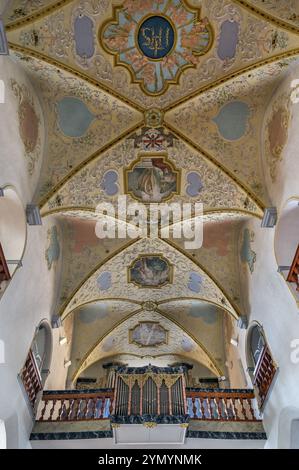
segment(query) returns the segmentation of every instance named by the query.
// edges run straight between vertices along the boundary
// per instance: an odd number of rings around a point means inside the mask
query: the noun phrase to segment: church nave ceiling
[[[262,130],[265,126],[265,112],[275,91],[299,56],[299,11],[295,1],[275,0],[120,0],[116,1],[104,0],[22,0],[11,2],[6,17],[10,54],[26,72],[36,88],[44,118],[45,137],[39,147],[43,162],[34,202],[38,205],[48,231],[45,258],[49,270],[53,269],[60,287],[55,315],[60,315],[72,348],[72,365],[68,374],[71,381],[98,361],[127,354],[133,357],[182,357],[199,362],[217,376],[226,374],[225,351],[226,334],[238,318],[248,313],[244,284],[254,270],[257,257],[253,233],[246,224],[253,218],[262,220],[265,208],[272,205],[265,179],[265,164],[270,167],[272,177],[276,176],[276,163],[287,140],[286,112],[278,103],[268,121],[267,143],[263,142]],[[173,235],[180,222],[172,218],[169,239],[162,239],[163,219],[156,235],[151,238],[98,238],[98,204],[109,203],[114,211],[109,217],[124,228],[133,228],[132,221],[125,220],[117,213],[119,196],[127,196],[127,203],[182,203],[203,203],[203,246],[187,250],[184,242]],[[154,324],[156,343],[141,345],[150,322]]]

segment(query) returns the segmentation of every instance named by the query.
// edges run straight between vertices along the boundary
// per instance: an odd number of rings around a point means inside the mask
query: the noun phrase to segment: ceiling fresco
[[[203,229],[203,244],[201,248],[195,249],[189,252],[189,256],[191,255],[193,261],[203,267],[216,282],[221,285],[230,301],[237,311],[243,311],[242,299],[240,294],[239,273],[239,257],[236,248],[238,241],[240,230],[243,224],[248,219],[243,215],[233,214],[218,214],[218,218],[214,215],[210,215],[204,218]],[[181,239],[171,239],[173,246],[178,247],[184,251],[184,243]]]
[[[91,269],[106,261],[118,251],[128,244],[131,240],[117,239],[104,239],[100,240],[95,233],[95,228],[96,222],[88,219],[83,220],[81,216],[70,217],[69,212],[64,216],[56,217],[61,227],[61,232],[63,235],[63,245],[61,249],[63,252],[63,263],[61,277],[61,285],[59,305],[62,305],[72,294],[85,277],[89,275]]]
[[[169,355],[175,352],[183,357],[187,355],[192,359],[201,363],[217,375],[221,374],[221,369],[213,359],[204,345],[200,344],[198,340],[194,339],[186,332],[176,324],[159,313],[153,312],[151,316],[152,320],[168,331],[168,342],[158,347],[154,346],[149,346],[142,350],[142,355],[154,356],[158,354],[162,354]],[[148,320],[148,313],[141,311],[120,324],[111,332],[100,339],[90,350],[78,365],[72,377],[73,381],[83,371],[99,360],[112,355],[121,354],[127,354],[140,355],[140,346],[130,341],[129,331],[134,328],[141,322]]]
[[[217,376],[228,373],[229,335],[239,316],[249,312],[246,284],[254,272],[257,258],[251,221],[259,224],[265,209],[271,205],[266,182],[278,180],[291,120],[290,100],[297,97],[297,88],[275,92],[299,58],[299,8],[295,0],[95,0],[12,0],[6,12],[5,19],[11,57],[25,70],[39,97],[34,102],[28,89],[11,76],[10,89],[18,108],[19,132],[29,173],[40,174],[34,202],[39,205],[45,226],[45,263],[60,288],[55,310],[61,317],[72,350],[69,380],[74,379],[89,367],[107,358],[127,356],[144,362],[147,358],[183,358],[200,364]],[[169,239],[162,239],[163,218],[154,237],[100,238],[98,205],[110,203],[113,210],[107,218],[118,223],[122,231],[133,228],[133,222],[117,213],[119,196],[127,196],[127,203],[203,203],[203,243],[200,248],[186,249],[184,241],[173,237],[181,222],[173,215]]]
[[[217,167],[215,163],[180,139],[174,136],[163,128],[160,132],[158,141],[162,148],[161,154],[149,150],[147,154],[139,151],[140,141],[146,131],[142,128],[107,151],[100,154],[69,178],[42,207],[42,212],[46,213],[55,209],[69,207],[96,208],[99,203],[105,201],[117,204],[117,196],[125,193],[127,188],[128,202],[133,202],[135,198],[140,199],[144,202],[154,202],[157,198],[163,199],[163,188],[161,191],[161,185],[165,186],[162,178],[150,192],[146,182],[150,173],[155,174],[164,170],[164,177],[167,181],[166,193],[171,202],[200,200],[204,205],[205,210],[214,209],[243,209],[261,216],[261,208],[246,191],[221,168]],[[157,163],[155,167],[150,160],[151,169],[145,169],[139,168],[135,175],[134,179],[128,176],[139,160],[147,157],[153,159],[160,155],[169,168],[162,163]],[[108,171],[114,171],[117,179],[111,183],[117,183],[119,189],[112,194],[104,183]],[[190,188],[190,174],[193,170],[193,176],[196,169],[197,180],[192,179],[194,187]],[[170,179],[176,180],[175,186],[170,184]],[[175,191],[171,191],[172,187]],[[134,195],[132,199],[132,191]]]
[[[129,48],[137,48],[138,53],[128,59],[121,57],[122,61],[127,60],[128,67],[137,66],[140,60],[146,62],[138,68],[145,69],[150,83],[162,83],[161,72],[158,81],[155,73],[154,60],[142,53],[138,43],[138,34],[134,34],[136,24],[132,15],[132,4],[134,9],[134,15],[141,16],[141,24],[146,16],[157,17],[165,2],[142,2],[142,9],[147,12],[142,16],[138,9],[139,2],[129,0],[113,3],[106,0],[91,3],[83,0],[78,0],[66,3],[49,15],[40,17],[20,29],[9,29],[9,40],[20,47],[46,56],[57,62],[82,73],[114,92],[119,93],[129,100],[143,107],[156,106],[163,107],[170,106],[185,96],[198,91],[199,86],[206,86],[223,76],[223,71],[227,76],[246,68],[252,64],[287,53],[298,47],[298,40],[295,35],[270,23],[242,8],[235,2],[216,0],[212,2],[205,0],[201,1],[200,19],[198,24],[183,26],[186,16],[193,15],[196,8],[191,6],[184,12],[188,3],[182,0],[171,0],[169,17],[165,12],[165,20],[172,22],[171,16],[175,17],[175,25],[171,28],[177,30],[177,25],[181,26],[175,46],[162,60],[166,65],[162,66],[164,80],[176,73],[174,69],[184,67],[184,62],[194,61],[196,66],[185,70],[178,85],[172,85],[159,97],[151,96],[151,90],[142,90],[139,84],[132,81],[133,72],[121,66],[115,66],[115,55],[107,52],[107,47],[100,32],[112,18],[112,29],[117,27],[118,18],[113,20],[113,9],[118,6],[121,18],[128,17],[124,27],[126,34],[123,41],[131,41]],[[203,55],[197,50],[209,46],[211,41],[206,39],[211,35],[213,42],[212,47]],[[125,44],[120,45],[114,44],[115,49],[120,51]],[[203,44],[196,42],[203,34]],[[89,41],[85,40],[89,33]]]
[[[238,316],[234,308],[228,300],[218,285],[198,266],[184,254],[166,242],[160,239],[142,239],[125,248],[119,253],[93,272],[78,289],[69,301],[65,305],[62,311],[64,317],[81,305],[101,299],[114,297],[123,297],[124,293],[127,299],[138,299],[144,301],[153,301],[157,302],[171,298],[180,297],[196,297],[200,299],[210,301],[225,309],[235,317]],[[168,264],[173,266],[173,277],[169,283],[158,289],[134,284],[130,282],[128,275],[128,267],[132,265],[140,255],[157,256],[163,254],[163,258],[167,259]],[[101,289],[98,282],[99,278],[103,272],[107,272],[111,273],[111,286],[107,289]],[[195,272],[198,274],[200,281],[200,289],[196,294],[190,287],[190,275]]]
[[[134,129],[143,122],[143,115],[119,100],[67,72],[62,71],[37,59],[24,60],[24,56],[19,54],[15,57],[21,62],[32,79],[39,88],[41,100],[47,120],[47,145],[42,173],[40,179],[39,197],[44,196],[79,165],[91,156],[100,154],[112,142],[118,139],[130,129]]]

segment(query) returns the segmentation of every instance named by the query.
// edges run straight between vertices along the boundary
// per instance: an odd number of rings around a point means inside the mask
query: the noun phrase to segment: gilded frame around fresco
[[[145,205],[153,204],[157,204],[166,202],[173,198],[173,196],[181,194],[181,176],[182,172],[181,169],[177,169],[173,163],[169,160],[167,152],[140,152],[137,157],[128,167],[123,170],[124,184],[124,193],[131,196],[135,200]],[[143,162],[141,161],[146,158],[148,159],[155,158],[162,158],[165,163],[169,165],[172,171],[176,176],[176,182],[177,190],[172,192],[165,198],[158,202],[144,201],[140,198],[133,194],[133,192],[129,190],[129,174],[133,171],[137,164]]]
[[[101,47],[109,56],[113,55],[113,63],[114,67],[121,66],[125,67],[130,75],[131,83],[139,84],[143,92],[148,96],[154,97],[155,96],[160,96],[166,92],[170,85],[177,85],[179,84],[182,73],[189,68],[196,68],[195,64],[190,63],[183,66],[178,71],[175,78],[167,80],[164,84],[163,88],[158,92],[149,92],[145,87],[142,79],[137,79],[134,75],[131,66],[118,59],[119,52],[108,48],[105,44],[104,37],[104,33],[108,25],[117,25],[119,21],[119,13],[123,10],[123,6],[119,5],[112,5],[112,16],[103,22],[98,31],[98,39]],[[209,23],[206,27],[210,34],[210,40],[205,50],[199,53],[193,53],[197,57],[207,54],[211,49],[215,40],[215,34],[211,24]],[[195,24],[199,23],[201,19],[201,8],[193,7],[189,4],[188,0],[181,0],[181,2],[185,8],[196,16],[194,23]],[[140,27],[146,18],[146,16],[157,16],[152,13],[141,18],[140,22],[136,27],[137,32],[139,31]],[[173,23],[163,10],[160,15],[167,19],[173,26]],[[177,35],[176,28],[174,28],[175,44],[177,43]],[[136,32],[135,35],[135,42],[137,50],[139,51],[138,42],[136,42]]]
[[[133,327],[133,328],[129,329],[129,344],[134,344],[141,348],[150,348],[148,347],[156,348],[156,347],[164,344],[167,345],[169,344],[169,330],[166,330],[163,326],[159,321],[152,321],[148,320],[150,321],[139,321],[138,324]],[[133,333],[136,329],[138,327],[142,325],[143,324],[147,324],[158,325],[164,330],[165,334],[165,340],[149,345],[139,343],[135,340],[133,338]]]
[[[164,257],[163,253],[147,253],[143,254],[139,254],[132,262],[127,268],[127,280],[128,284],[131,283],[133,284],[140,289],[159,289],[167,285],[172,284],[173,284],[174,273],[174,269],[172,264]],[[137,261],[144,258],[148,258],[151,257],[158,257],[163,260],[167,264],[169,271],[169,280],[165,281],[164,283],[158,286],[147,285],[143,285],[139,284],[133,280],[132,281],[131,274],[131,270]]]

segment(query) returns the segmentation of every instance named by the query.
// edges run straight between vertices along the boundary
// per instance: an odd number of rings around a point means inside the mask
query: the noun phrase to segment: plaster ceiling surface
[[[299,47],[298,2],[282,0],[167,0],[94,0],[18,0],[10,2],[4,17],[11,57],[25,70],[36,90],[45,122],[46,141],[43,151],[43,161],[35,199],[49,228],[45,255],[49,270],[53,269],[60,291],[57,301],[57,311],[62,317],[73,346],[71,375],[108,356],[129,353],[135,357],[173,355],[197,360],[219,375],[225,362],[223,318],[237,319],[240,314],[246,314],[239,278],[240,260],[246,276],[252,272],[256,256],[250,245],[250,234],[244,235],[244,225],[252,218],[262,218],[265,208],[271,204],[264,175],[262,157],[264,115],[273,94],[298,59]],[[187,250],[184,240],[175,238],[174,233],[180,222],[173,216],[169,239],[162,239],[161,230],[151,237],[131,238],[128,232],[120,238],[99,238],[99,204],[109,204],[113,213],[108,215],[122,230],[132,228],[132,222],[118,213],[118,196],[125,196],[130,203],[202,203],[203,245]],[[143,348],[129,341],[128,331],[140,322],[159,322],[169,333],[169,342]]]
[[[113,355],[125,353],[139,355],[147,355],[152,356],[157,354],[157,347],[151,347],[142,348],[147,352],[141,352],[139,346],[130,341],[128,332],[140,322],[145,322],[148,318],[148,312],[140,312],[123,322],[107,335],[96,343],[77,367],[77,369],[73,376],[73,380],[85,369],[89,367],[100,359]],[[159,354],[169,355],[175,352],[180,355],[185,356],[187,351],[189,357],[198,361],[210,369],[218,376],[221,369],[217,365],[203,345],[200,344],[169,319],[164,317],[157,312],[153,312],[151,316],[153,322],[156,322],[163,326],[168,333],[167,343],[159,346]]]
[[[241,0],[237,0],[237,3],[246,7],[250,10],[257,13],[267,17],[274,23],[290,27],[292,27],[294,31],[299,31],[299,5],[297,0]]]
[[[95,221],[84,219],[81,214],[77,214],[72,218],[67,212],[64,218],[63,214],[59,216],[59,219],[63,236],[63,260],[61,276],[61,281],[60,300],[58,305],[62,306],[65,301],[69,298],[86,276],[88,276],[91,270],[98,265],[103,264],[113,255],[131,242],[131,239],[99,239],[95,233]]]

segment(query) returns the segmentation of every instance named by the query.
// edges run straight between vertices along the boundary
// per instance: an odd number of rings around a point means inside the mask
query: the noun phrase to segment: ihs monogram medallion
[[[208,52],[211,47],[213,39],[212,29],[207,18],[201,19],[199,10],[188,5],[187,0],[157,0],[153,1],[131,0],[125,0],[122,6],[113,8],[113,18],[104,23],[100,31],[100,41],[106,52],[114,55],[115,65],[123,65],[129,70],[133,83],[139,83],[144,92],[149,95],[159,95],[165,92],[170,84],[177,84],[183,71],[190,67],[195,67],[199,64],[200,56]]]

